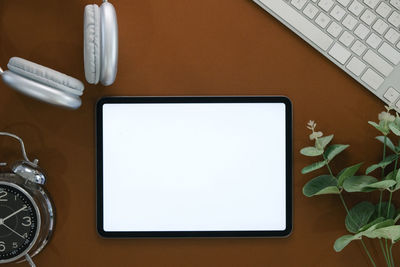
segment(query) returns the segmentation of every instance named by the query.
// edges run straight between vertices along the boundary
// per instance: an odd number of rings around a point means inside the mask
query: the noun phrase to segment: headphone
[[[117,72],[118,56],[118,26],[116,12],[114,6],[106,0],[103,0],[103,4],[100,7],[95,4],[86,6],[84,12],[84,60],[85,78],[89,84],[97,84],[100,82],[105,86],[111,85],[115,80]],[[84,86],[82,82],[74,78],[49,68],[18,57],[12,57],[7,66],[9,70],[3,71],[0,67],[0,75],[6,84],[17,91],[33,98],[55,105],[77,110],[81,105],[81,101],[80,96],[83,94]]]

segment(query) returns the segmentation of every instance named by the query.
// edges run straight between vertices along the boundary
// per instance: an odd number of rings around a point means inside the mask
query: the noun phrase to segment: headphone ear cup
[[[48,103],[73,109],[80,107],[81,103],[81,99],[78,97],[83,94],[84,86],[80,81],[76,79],[56,71],[21,58],[14,57],[9,60],[8,66],[9,70],[4,72],[1,76],[5,83],[16,90],[26,95]]]
[[[100,68],[101,64],[100,51],[100,11],[98,5],[86,5],[84,12],[84,60],[85,76],[88,83],[93,84],[97,84],[100,79]]]
[[[100,80],[103,85],[108,86],[114,83],[116,78],[118,61],[118,28],[117,17],[115,9],[113,5],[108,2],[104,2],[100,8],[100,21],[101,43],[101,48],[100,53],[101,61]]]
[[[21,76],[38,82],[56,89],[72,94],[80,96],[83,94],[84,86],[80,81],[74,78],[54,70],[35,63],[18,57],[12,57],[9,61],[7,66],[9,70]]]

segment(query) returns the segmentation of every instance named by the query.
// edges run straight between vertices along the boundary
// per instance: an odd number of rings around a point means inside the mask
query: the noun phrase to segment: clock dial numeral
[[[2,219],[0,222],[0,262],[7,260],[11,260],[27,252],[32,247],[35,237],[38,233],[38,214],[35,208],[33,200],[29,198],[29,197],[25,191],[21,191],[17,186],[12,186],[0,183],[0,219]]]
[[[32,222],[31,221],[31,217],[27,216],[23,217],[23,220],[22,225],[25,226],[30,226]]]
[[[5,202],[9,200],[6,198],[7,194],[7,192],[5,191],[0,191],[0,201]]]

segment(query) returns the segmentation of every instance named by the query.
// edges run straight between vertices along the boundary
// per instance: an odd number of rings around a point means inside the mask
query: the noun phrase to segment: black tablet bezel
[[[211,96],[209,97],[103,97],[97,102],[96,109],[96,145],[97,149],[96,153],[97,189],[97,230],[100,236],[108,238],[166,238],[217,237],[283,237],[287,236],[292,232],[293,218],[293,203],[292,189],[293,185],[292,176],[292,102],[286,97],[280,96],[245,96],[219,97]],[[108,104],[125,104],[145,103],[281,103],[285,104],[286,110],[286,229],[275,231],[179,231],[104,231],[103,196],[103,135],[102,131],[103,127],[103,105]]]

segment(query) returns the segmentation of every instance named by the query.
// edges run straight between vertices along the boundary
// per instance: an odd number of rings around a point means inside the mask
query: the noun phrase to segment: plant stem
[[[394,192],[390,191],[389,201],[388,203],[387,214],[386,216],[388,219],[389,215],[391,205],[392,195],[392,193]],[[397,171],[398,158],[398,156],[395,161],[395,162],[392,178],[392,179],[396,177],[393,177],[393,176],[397,176],[396,169]]]
[[[376,265],[366,246],[363,240],[361,238],[360,240],[361,242],[363,247],[367,254],[373,266],[376,267]]]
[[[334,177],[335,177],[333,174],[331,169],[324,155],[324,159],[326,160],[326,165],[331,176]]]
[[[390,209],[391,205],[392,196],[393,192],[391,190],[390,193],[389,200],[388,204],[387,213],[386,217],[389,218]]]
[[[381,215],[382,198],[383,196],[383,190],[380,190],[380,195],[378,209],[378,217],[382,216]]]
[[[379,239],[380,246],[382,250],[383,254],[385,258],[386,264],[387,262],[387,266],[391,266],[389,264],[389,260],[387,255],[386,254],[383,244],[382,239]]]
[[[383,153],[382,157],[383,159],[381,160],[385,160],[386,154],[387,137],[387,135],[384,135]],[[380,198],[378,212],[378,216],[379,218],[381,214],[382,200],[383,191],[381,191],[380,194]],[[384,169],[385,169],[383,166],[381,173],[382,181],[384,178]]]
[[[394,244],[392,243],[390,247],[390,252],[389,250],[390,254],[390,258],[392,263],[392,267],[396,266],[394,264],[393,256],[392,251],[392,249]]]
[[[388,260],[388,266],[391,267],[392,266],[390,256],[389,249],[387,245],[387,239],[385,240],[386,246],[386,252]]]
[[[345,209],[347,214],[349,214],[349,211],[347,206],[341,193],[340,192],[339,197]]]

